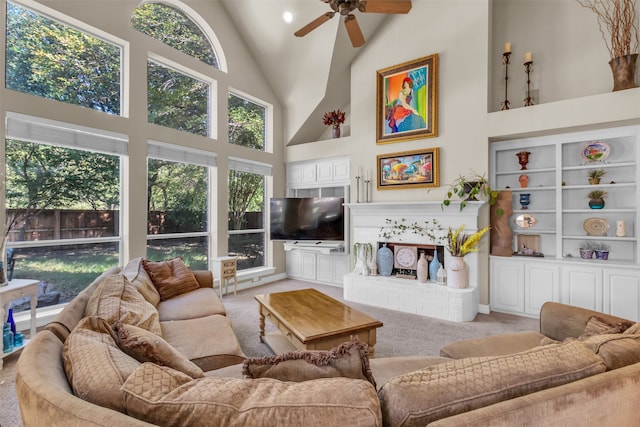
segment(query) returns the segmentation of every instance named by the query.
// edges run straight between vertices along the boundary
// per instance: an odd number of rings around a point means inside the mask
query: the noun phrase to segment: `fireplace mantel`
[[[356,276],[348,273],[344,279],[344,293],[345,299],[356,302],[450,320],[461,321],[472,320],[478,312],[479,298],[479,284],[482,276],[487,276],[488,267],[478,259],[488,260],[488,237],[480,244],[479,251],[465,256],[469,271],[469,289],[464,291],[443,287],[436,293],[438,286],[431,282],[422,285],[415,280],[378,276]],[[381,240],[380,229],[386,225],[386,219],[399,220],[404,219],[407,224],[417,223],[421,224],[435,219],[444,229],[438,237],[445,237],[448,228],[457,229],[464,224],[466,232],[472,233],[488,224],[488,204],[484,202],[469,202],[461,212],[459,202],[453,202],[449,207],[443,207],[440,201],[422,201],[420,202],[391,202],[353,203],[345,204],[351,214],[352,237],[351,241],[355,243],[370,243],[375,249]],[[434,244],[425,237],[406,231],[390,239],[394,242],[417,244]],[[461,312],[453,313],[430,309],[447,305],[460,307]],[[409,301],[430,298],[429,304],[416,304]],[[398,280],[410,280],[400,293]],[[445,251],[445,267],[448,263],[450,255]],[[405,298],[406,302],[398,302],[398,298]],[[455,300],[465,301],[451,303]],[[434,298],[442,300],[434,302]]]

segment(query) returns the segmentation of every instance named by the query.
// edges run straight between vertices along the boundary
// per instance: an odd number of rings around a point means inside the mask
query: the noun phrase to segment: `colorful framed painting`
[[[434,137],[438,136],[438,53],[377,71],[376,132],[377,144],[398,142],[421,138]]]
[[[427,149],[408,151],[377,156],[377,187],[379,190],[435,187],[439,187],[439,148],[431,148]]]

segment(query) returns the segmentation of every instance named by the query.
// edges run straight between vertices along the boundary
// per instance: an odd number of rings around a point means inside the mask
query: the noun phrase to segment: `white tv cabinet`
[[[288,277],[343,287],[343,277],[349,270],[349,210],[345,206],[345,240],[340,242],[305,243],[301,242],[285,242],[286,270]],[[350,178],[350,160],[347,156],[310,161],[292,162],[286,164],[287,197],[343,197],[347,204],[349,200]]]
[[[517,250],[519,235],[537,240],[544,258],[522,256],[504,257],[490,256],[490,297],[492,310],[537,317],[542,303],[553,300],[640,321],[640,257],[638,233],[639,215],[638,207],[640,172],[638,165],[640,153],[640,127],[631,126],[497,142],[490,144],[490,181],[493,188],[499,190],[508,187],[513,192],[511,226],[514,233],[513,250]],[[585,242],[607,244],[610,248],[609,260],[581,259],[578,250]],[[609,156],[602,161],[590,161],[581,154],[587,145],[596,141],[604,142],[609,148]],[[591,218],[601,218],[610,227],[604,235],[587,235],[584,222]],[[608,193],[604,209],[589,209],[587,194],[593,190],[602,190]],[[515,218],[524,214],[533,215],[538,222],[532,227],[524,229],[515,223]],[[593,169],[604,169],[606,173],[598,185],[589,185],[588,172]],[[521,170],[516,153],[529,150],[530,154],[526,170]],[[530,194],[531,203],[526,210],[521,208],[520,197],[524,192]],[[616,222],[622,220],[626,225],[626,236],[616,236]],[[517,178],[522,174],[527,174],[529,178],[528,188],[521,188]]]

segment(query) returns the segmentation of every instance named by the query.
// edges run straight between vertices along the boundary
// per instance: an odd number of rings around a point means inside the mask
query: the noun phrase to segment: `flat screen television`
[[[295,240],[336,241],[344,240],[344,199],[340,197],[320,197],[316,198],[270,198],[270,240]]]

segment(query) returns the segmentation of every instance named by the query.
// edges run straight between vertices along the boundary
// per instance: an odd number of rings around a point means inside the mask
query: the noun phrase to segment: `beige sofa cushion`
[[[617,369],[629,365],[640,362],[640,334],[602,334],[590,337],[584,340],[585,345],[604,360],[608,370]]]
[[[369,381],[375,388],[376,384],[370,368],[366,344],[356,339],[342,344],[336,348],[326,351],[306,351],[302,350],[269,357],[246,359],[243,363],[243,373],[246,378],[272,378],[284,381],[292,381],[297,382],[320,378],[343,377]]]
[[[603,361],[578,341],[564,344],[539,347],[520,353],[504,356],[461,359],[446,363],[436,364],[421,370],[391,379],[380,389],[379,393],[385,424],[391,426],[424,426],[439,419],[570,382],[603,372],[606,368]]]
[[[169,260],[157,262],[146,260],[142,260],[143,265],[158,292],[160,296],[160,301],[164,301],[199,288],[199,284],[193,273],[184,263],[180,256]]]
[[[124,324],[118,321],[113,328],[116,333],[117,343],[120,349],[139,362],[151,362],[163,366],[167,366],[184,373],[193,378],[199,378],[204,376],[203,371],[196,365],[191,362],[163,339],[159,336],[136,326]]]
[[[179,320],[183,320],[203,317],[216,314],[226,315],[226,312],[220,299],[213,288],[200,288],[174,297],[168,300],[163,301],[158,304],[157,308],[159,315],[160,321]]]
[[[127,265],[122,270],[122,272],[129,281],[141,294],[145,299],[155,307],[157,307],[160,300],[160,296],[144,267],[142,262],[143,258],[137,257],[138,258],[131,259]]]
[[[111,325],[118,321],[140,327],[156,334],[161,334],[159,319],[157,309],[143,298],[143,297],[122,273],[106,277],[96,289],[87,303],[84,316],[96,316],[104,319]]]
[[[636,323],[634,324],[623,332],[625,334],[640,334],[640,323]]]
[[[120,350],[115,340],[115,335],[110,326],[105,320],[98,317],[86,317],[81,320],[68,337],[63,346],[62,355],[65,372],[74,394],[84,400],[121,412],[125,411],[123,394],[120,388],[129,375],[134,372],[140,363]]]
[[[251,380],[207,377],[195,380],[177,371],[146,362],[138,368],[127,380],[123,386],[127,411],[132,416],[158,425],[189,426],[218,425],[228,427],[240,426],[271,427],[277,422],[277,426],[288,427],[311,426],[381,426],[382,422],[378,400],[373,386],[367,381],[342,378],[331,378],[300,382],[283,382],[271,379]]]
[[[226,316],[218,315],[212,315],[203,318],[161,322],[162,334],[164,339],[182,354],[197,365],[204,371],[208,371],[243,362],[245,357],[229,320]]]
[[[468,357],[476,357],[493,356],[513,354],[528,350],[540,345],[541,340],[545,338],[544,335],[534,331],[524,331],[478,338],[474,338],[453,342],[442,347],[440,351],[440,356],[455,359],[460,359]]]

